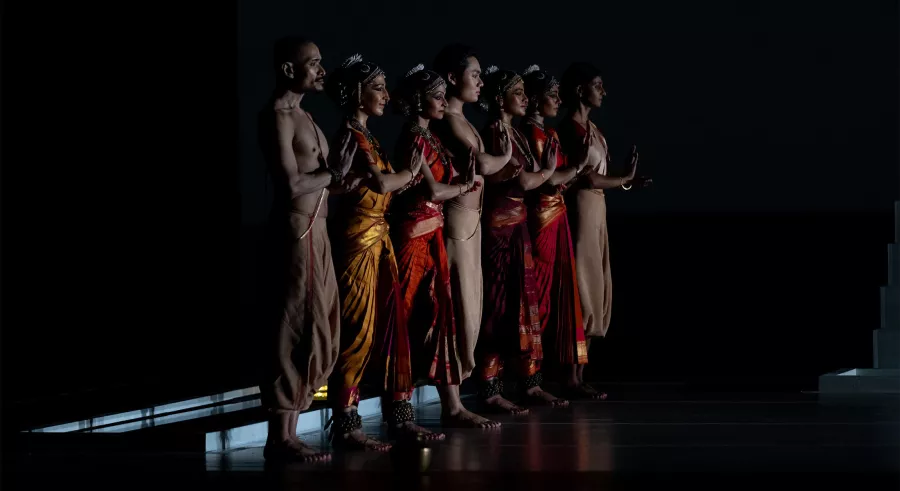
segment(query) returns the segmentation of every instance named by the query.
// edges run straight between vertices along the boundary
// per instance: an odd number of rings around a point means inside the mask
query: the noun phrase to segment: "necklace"
[[[378,141],[374,137],[368,129],[359,122],[356,118],[348,117],[347,121],[351,128],[363,134],[374,152],[385,162],[387,162],[387,160]]]
[[[513,143],[519,151],[525,158],[526,162],[530,165],[533,170],[536,166],[536,160],[531,152],[527,143],[523,142],[524,138],[520,134],[516,128],[509,124],[502,121],[500,122],[511,131],[513,135]]]
[[[421,126],[416,123],[413,123],[410,128],[411,131],[419,135],[425,139],[435,152],[439,154],[441,162],[445,167],[449,167],[451,164],[450,158],[443,146],[433,135],[429,129]]]
[[[545,129],[544,127],[544,123],[540,122],[533,117],[529,117],[528,120],[529,121],[537,127],[543,131]]]

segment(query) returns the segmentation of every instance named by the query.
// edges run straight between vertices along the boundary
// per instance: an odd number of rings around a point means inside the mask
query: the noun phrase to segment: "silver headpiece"
[[[418,72],[424,70],[424,65],[420,63],[411,69],[406,73],[405,77],[409,77]]]
[[[362,56],[357,53],[347,58],[341,65],[343,68],[347,68],[357,63],[362,62]]]
[[[522,72],[522,76],[527,75],[535,71],[539,71],[540,69],[539,65],[533,64],[535,65],[531,65]]]
[[[355,93],[355,98],[358,102],[361,97],[361,93],[364,86],[370,83],[379,75],[384,75],[384,71],[379,66],[374,63],[364,61],[361,55],[357,53],[343,60],[340,67],[331,76],[331,80],[334,87],[331,91],[332,96],[340,107],[347,107]]]

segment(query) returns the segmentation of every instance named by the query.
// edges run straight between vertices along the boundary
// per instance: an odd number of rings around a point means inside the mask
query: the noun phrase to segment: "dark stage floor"
[[[335,456],[333,463],[322,465],[301,464],[275,467],[265,465],[261,448],[244,448],[221,454],[191,455],[148,455],[53,458],[41,457],[17,464],[18,489],[43,489],[51,484],[71,486],[81,482],[93,486],[149,489],[186,483],[206,489],[399,489],[408,485],[420,489],[481,489],[501,487],[537,489],[558,488],[596,489],[670,486],[679,483],[730,489],[786,482],[792,476],[818,488],[897,489],[900,479],[900,397],[895,395],[830,398],[815,394],[774,394],[680,393],[677,388],[657,389],[634,387],[623,393],[620,400],[574,403],[569,409],[536,409],[529,417],[499,417],[504,426],[499,431],[449,430],[447,441],[428,449],[413,451],[394,450],[391,454],[361,453]],[[429,428],[438,424],[439,406],[420,408],[419,419]],[[310,444],[322,444],[323,434],[306,435]],[[381,430],[375,421],[367,426],[372,433]]]

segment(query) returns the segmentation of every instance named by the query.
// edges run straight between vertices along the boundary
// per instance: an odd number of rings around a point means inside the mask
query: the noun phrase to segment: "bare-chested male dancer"
[[[458,322],[460,351],[462,358],[463,378],[469,377],[477,364],[475,350],[482,319],[483,285],[481,249],[482,240],[480,220],[482,209],[483,185],[479,191],[448,201],[445,210],[446,245],[454,298],[455,314]],[[459,157],[474,152],[477,164],[475,179],[483,184],[483,175],[496,173],[508,163],[512,155],[512,146],[508,138],[501,140],[503,155],[495,156],[487,153],[479,133],[463,114],[464,103],[477,103],[483,83],[481,76],[482,69],[472,47],[453,43],[443,48],[433,61],[433,69],[447,81],[447,107],[442,121],[436,121],[433,130],[455,156],[454,165],[464,165],[469,159]],[[497,391],[484,392],[486,387],[497,388],[497,376],[490,380],[479,380],[481,402],[509,410],[519,410]],[[466,168],[457,168],[457,174],[466,176]],[[500,424],[480,418],[493,427]]]
[[[316,389],[325,384],[339,354],[339,297],[326,227],[328,187],[341,182],[353,159],[356,147],[346,136],[339,158],[328,159],[329,149],[323,133],[300,104],[305,95],[324,91],[324,73],[318,46],[301,38],[292,37],[278,40],[274,52],[276,87],[267,107],[259,115],[259,142],[271,171],[275,185],[275,195],[270,220],[270,231],[277,251],[269,256],[276,259],[274,281],[283,288],[268,300],[281,302],[275,310],[280,318],[271,365],[264,382],[260,384],[262,402],[269,412],[269,430],[264,456],[271,460],[301,460],[318,462],[328,460],[329,455],[310,448],[296,436],[298,414],[310,406]]]

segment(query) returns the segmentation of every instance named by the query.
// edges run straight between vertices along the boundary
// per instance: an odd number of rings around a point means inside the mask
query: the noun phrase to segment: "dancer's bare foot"
[[[425,442],[443,441],[447,436],[443,433],[436,433],[418,425],[413,421],[407,421],[397,426],[393,427],[393,431],[397,438],[401,440],[415,440]]]
[[[495,429],[500,428],[501,424],[483,417],[464,409],[460,409],[459,411],[442,416],[441,420],[444,427],[465,428]]]
[[[530,388],[526,391],[526,395],[529,400],[539,404],[547,405],[556,408],[563,408],[569,406],[569,401],[558,398],[550,393],[543,390],[540,386]]]
[[[372,438],[365,434],[362,429],[357,429],[339,437],[335,437],[333,444],[336,448],[343,450],[370,450],[382,453],[387,452],[391,449],[391,445]]]
[[[331,457],[330,453],[317,451],[298,439],[289,438],[287,441],[277,442],[268,441],[264,449],[264,458],[267,460],[274,460],[291,461],[315,463],[322,463],[330,461]]]
[[[567,385],[565,389],[565,395],[571,399],[603,400],[607,399],[607,394],[596,390],[588,384],[581,383],[576,385]]]
[[[300,446],[307,448],[311,448],[310,446],[301,440],[300,439],[297,435],[292,435],[290,438],[293,443]]]
[[[485,409],[494,412],[506,413],[518,416],[527,415],[530,411],[516,405],[499,395],[495,395],[481,401],[485,405]]]

